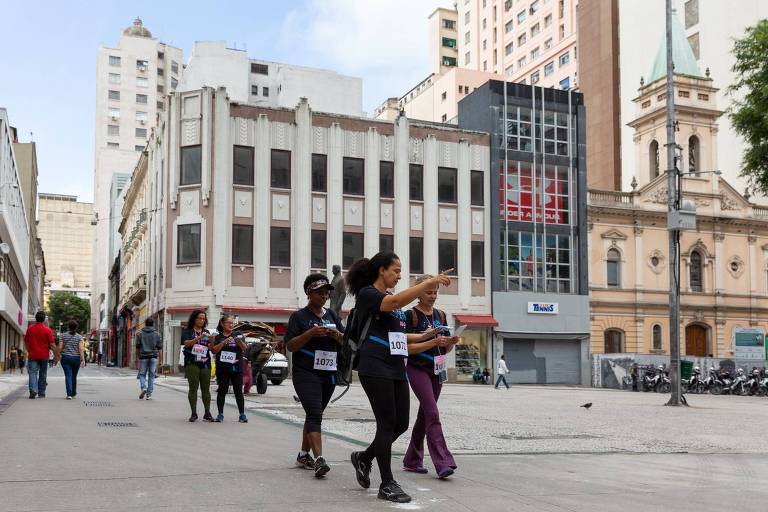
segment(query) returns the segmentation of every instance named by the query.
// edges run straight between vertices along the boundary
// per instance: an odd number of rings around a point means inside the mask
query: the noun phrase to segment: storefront
[[[467,326],[461,336],[461,342],[457,344],[454,350],[453,368],[450,367],[451,362],[449,357],[449,381],[460,383],[470,383],[475,382],[474,375],[479,375],[486,367],[492,374],[493,362],[493,351],[490,344],[493,339],[492,328],[498,324],[492,315],[481,315],[455,314],[454,319],[457,326],[462,325]]]

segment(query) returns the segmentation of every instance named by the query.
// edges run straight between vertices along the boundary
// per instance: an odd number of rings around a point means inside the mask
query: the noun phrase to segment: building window
[[[147,71],[147,70],[149,66],[149,62],[146,60],[142,60],[138,59],[140,60],[136,60],[136,69],[139,71]]]
[[[148,88],[149,84],[148,79],[144,77],[137,77],[136,79],[136,83],[137,87],[142,88]]]
[[[148,120],[148,116],[147,112],[141,111],[136,111],[135,115],[136,121],[137,121],[143,124]]]
[[[520,24],[524,22],[527,17],[527,13],[526,10],[521,10],[517,15],[517,23]]]
[[[456,48],[457,44],[456,45],[456,40],[457,39],[453,38],[442,37],[442,46],[450,48]]]
[[[108,125],[108,136],[119,136],[119,126],[117,125]]]
[[[176,89],[178,84],[178,80],[172,77],[171,80],[171,89],[175,90]]]
[[[117,73],[109,73],[108,80],[110,84],[120,84],[121,80],[121,75]]]
[[[538,83],[540,79],[540,75],[539,71],[535,71],[537,72],[532,73],[530,78],[531,82],[532,85]]]
[[[610,249],[607,254],[606,264],[607,280],[607,287],[614,288],[618,288],[621,286],[620,281],[621,257],[619,251],[615,249]]]
[[[484,241],[471,241],[471,277],[485,277],[484,262]]]
[[[109,90],[108,93],[108,99],[111,100],[120,100],[120,91]]]
[[[326,258],[326,231],[322,230],[311,230],[311,268],[316,269],[325,269],[327,261]]]
[[[565,29],[564,24],[561,24],[559,28],[559,35],[561,40],[565,38]]]
[[[271,187],[276,188],[291,189],[291,152],[283,150],[271,149]]]
[[[513,0],[506,0],[504,4],[504,9],[505,11],[509,11],[510,10],[512,6]]]
[[[268,65],[264,64],[255,63],[251,63],[250,68],[251,66],[251,73],[255,74],[268,75]]]
[[[394,162],[388,161],[380,161],[380,197],[385,198],[394,198]]]
[[[119,67],[121,66],[121,58],[118,56],[114,56],[110,55],[109,58],[109,64],[110,66]]]
[[[512,32],[513,28],[513,21],[511,20],[505,24],[505,34],[508,33]]]
[[[423,166],[419,164],[409,164],[409,196],[410,200],[423,201]]]
[[[539,10],[540,6],[540,0],[535,0],[535,1],[531,3],[529,8],[530,12],[530,14],[534,14],[535,13]]]
[[[233,225],[232,238],[232,264],[250,265],[253,264],[253,226],[249,225]]]
[[[410,273],[416,275],[423,274],[424,270],[423,263],[423,238],[419,237],[410,237],[409,244],[409,267]]]
[[[269,97],[269,87],[263,86],[262,89],[262,96],[265,97]]]
[[[379,235],[379,251],[382,252],[387,251],[391,252],[394,251],[394,235]]]
[[[470,63],[470,52],[466,52],[465,55],[465,65],[469,65]]]
[[[364,253],[363,245],[364,239],[364,235],[361,233],[357,233],[343,232],[343,245],[342,264],[344,269],[348,269],[357,260],[363,257]]]
[[[484,177],[482,171],[472,170],[470,175],[471,193],[471,206],[484,206]]]
[[[144,94],[136,94],[136,103],[139,104],[147,104],[148,102],[148,96]]]
[[[487,61],[483,61],[483,71],[487,71]]]
[[[107,144],[107,148],[112,149],[119,149],[119,143],[112,142],[108,142]]]
[[[519,69],[527,65],[527,58],[524,56],[519,59],[518,60],[517,64]]]
[[[452,269],[451,275],[456,275],[457,271],[457,240],[450,240],[440,239],[438,242],[438,259],[439,271],[442,272]]]
[[[569,236],[549,234],[545,236],[524,231],[517,231],[512,228],[506,232],[506,241],[504,235],[506,231],[502,227],[501,262],[501,269],[507,280],[506,290],[511,291],[532,291],[560,293],[571,293],[571,240]]]
[[[505,46],[505,55],[510,55],[513,51],[513,43],[511,42]]]
[[[135,137],[140,138],[146,139],[147,135],[147,129],[143,128],[135,128]]]
[[[531,37],[533,37],[539,34],[540,32],[540,25],[538,22],[531,27]]]
[[[343,194],[354,195],[364,195],[364,159],[344,157],[343,160]]]
[[[561,67],[567,65],[569,62],[569,56],[570,56],[569,52],[566,52],[559,56],[559,64]]]
[[[156,107],[158,111],[163,111],[164,109],[164,102],[162,101],[157,101],[156,103]]]
[[[456,21],[452,20],[443,19],[442,22],[443,28],[450,30],[455,30],[456,28]]]
[[[505,70],[505,75],[509,77],[510,76],[513,74],[514,70],[514,67],[511,63]]]
[[[201,184],[201,145],[195,145],[193,146],[180,147],[181,155],[181,168],[180,185],[184,185]]]
[[[144,145],[135,145],[134,148],[134,150],[139,152],[144,151],[145,147]]]
[[[487,27],[487,20],[488,19],[484,18],[482,20],[482,28],[484,31]]]
[[[457,168],[438,167],[438,201],[448,203],[456,203],[457,199]]]
[[[527,40],[527,34],[524,33],[519,36],[517,41],[518,43],[518,47],[519,47],[525,44]]]
[[[652,327],[652,350],[662,350],[662,327],[657,324]]]
[[[327,192],[327,155],[323,154],[312,154],[312,191],[317,192]],[[319,266],[314,268],[320,268]]]
[[[623,353],[624,343],[624,335],[623,331],[616,329],[609,329],[604,332],[604,353]]]
[[[470,20],[470,12],[468,11],[466,12],[465,13],[464,19],[464,23],[465,25],[469,24]]]
[[[447,66],[452,67],[457,65],[457,60],[455,57],[443,56],[441,62],[443,66]]]
[[[120,109],[118,108],[109,108],[109,114],[108,114],[111,118],[113,120],[118,120],[120,117]]]
[[[546,76],[550,76],[554,71],[554,63],[555,62],[551,61],[544,66],[544,75]]]
[[[482,48],[483,50],[487,50],[487,40],[485,39],[483,39],[482,44]]]
[[[552,23],[552,14],[548,14],[544,19],[544,26],[545,28],[549,27]]]
[[[687,29],[699,23],[699,0],[687,0],[684,5],[685,23],[685,28]]]
[[[550,49],[552,46],[552,38],[549,38],[545,40],[544,44],[544,48],[546,49]]]
[[[703,288],[702,283],[702,262],[700,253],[697,250],[690,253],[689,270],[690,290],[696,292],[701,292]]]
[[[566,77],[559,82],[559,85],[561,89],[566,90],[570,89],[570,77]]]
[[[650,175],[651,179],[655,178],[659,176],[659,145],[657,141],[653,140],[649,147],[649,165]]]
[[[233,148],[233,184],[250,186],[254,186],[254,148],[249,146],[243,146],[235,145]]]
[[[443,114],[441,117],[441,122],[446,123],[447,121],[447,114]]]
[[[157,68],[157,75],[160,77],[164,77],[164,69],[162,68]]]
[[[537,46],[537,47],[532,50],[531,49],[530,55],[532,63],[533,62],[539,58],[540,54],[540,47]]]
[[[172,73],[177,74],[178,74],[179,68],[178,64],[176,61],[172,61],[171,66]]]
[[[252,85],[251,88],[251,95],[257,96],[258,94],[258,86],[256,85]]]
[[[163,94],[164,92],[164,86],[162,85],[157,85],[157,87],[156,89],[158,93]]]
[[[445,101],[447,98],[447,93],[445,90],[441,95],[441,101]]]
[[[700,166],[700,146],[698,137],[694,135],[689,138],[688,145],[688,166],[689,172],[697,174],[701,171]]]
[[[177,225],[177,265],[196,264],[201,263],[201,223],[194,224]]]
[[[270,266],[277,267],[291,267],[291,262],[290,233],[290,228],[282,227],[270,227]]]

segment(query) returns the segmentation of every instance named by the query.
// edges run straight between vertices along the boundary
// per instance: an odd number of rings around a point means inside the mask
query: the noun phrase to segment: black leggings
[[[323,376],[295,365],[293,369],[293,384],[297,395],[301,403],[306,415],[304,427],[304,431],[309,433],[316,432],[321,432],[321,427],[323,412],[327,406],[333,394],[335,387],[331,382],[329,376]]]
[[[216,374],[218,383],[217,400],[218,413],[223,415],[226,395],[231,382],[232,385],[240,415],[244,414],[243,378],[242,372],[233,372],[217,368]]]
[[[409,400],[410,394],[408,382],[404,380],[395,380],[384,378],[364,376],[360,375],[359,379],[371,405],[376,421],[377,427],[375,437],[371,444],[365,451],[362,458],[368,465],[376,458],[383,484],[393,480],[391,465],[391,447],[395,440],[408,429],[409,419]]]

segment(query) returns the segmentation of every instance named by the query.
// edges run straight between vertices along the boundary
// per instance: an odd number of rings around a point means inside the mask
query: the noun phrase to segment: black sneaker
[[[296,461],[296,466],[304,468],[304,469],[313,470],[315,469],[315,462],[313,458],[308,453],[303,455],[298,454]]]
[[[405,493],[396,481],[393,480],[386,483],[381,483],[378,494],[378,498],[381,499],[397,503],[407,503],[411,501],[411,497]]]
[[[366,489],[370,487],[370,477],[371,465],[363,461],[362,456],[364,452],[353,452],[351,455],[351,462],[355,469],[357,482],[362,487]]]
[[[192,413],[188,421],[190,422],[194,422],[198,420],[198,416],[196,413]]]
[[[30,390],[29,393],[29,399],[35,399],[37,395],[37,392]]]
[[[314,467],[314,476],[319,478],[324,476],[330,471],[330,467],[322,456],[315,458]]]
[[[203,420],[209,422],[213,422],[215,421],[213,417],[210,412],[205,412],[204,417],[203,415]]]

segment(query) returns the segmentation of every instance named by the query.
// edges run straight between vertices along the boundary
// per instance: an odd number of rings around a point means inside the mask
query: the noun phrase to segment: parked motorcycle
[[[700,394],[705,392],[705,385],[704,381],[701,377],[701,370],[698,366],[693,368],[693,372],[690,379],[682,380],[683,392],[686,393]]]
[[[753,369],[751,373],[748,377],[744,385],[744,387],[748,395],[756,395],[759,389],[761,381],[760,374],[759,370]]]
[[[735,377],[730,387],[730,393],[733,395],[738,395],[745,396],[748,392],[746,387],[747,377],[743,369],[739,368]]]

